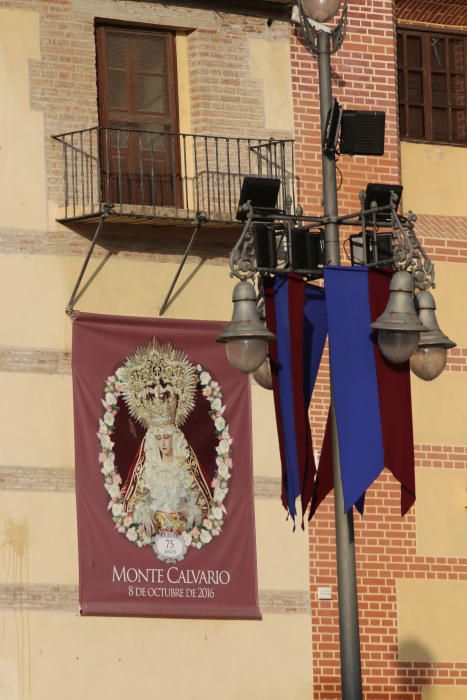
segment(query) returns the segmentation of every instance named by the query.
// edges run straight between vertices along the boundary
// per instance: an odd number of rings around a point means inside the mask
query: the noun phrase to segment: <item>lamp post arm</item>
[[[257,270],[255,265],[254,242],[254,238],[252,229],[253,217],[253,209],[250,200],[242,206],[242,210],[246,213],[246,220],[241,234],[230,254],[229,262],[231,271],[230,273],[231,277],[236,277],[241,280],[251,279],[255,277]]]
[[[432,262],[416,235],[415,229],[416,215],[410,211],[405,220],[402,222],[394,208],[392,212],[393,224],[394,246],[394,265],[396,269],[410,272],[413,276],[414,284],[419,290],[426,291],[431,287],[435,288],[435,270]]]

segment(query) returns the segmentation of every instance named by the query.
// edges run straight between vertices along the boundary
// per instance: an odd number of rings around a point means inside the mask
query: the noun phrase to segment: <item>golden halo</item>
[[[121,378],[123,389],[122,393],[131,415],[146,428],[159,422],[162,416],[170,416],[175,426],[180,427],[194,408],[196,389],[198,378],[195,366],[190,362],[185,352],[174,347],[170,342],[161,343],[155,337],[148,345],[137,348],[133,354],[128,357],[122,369]]]

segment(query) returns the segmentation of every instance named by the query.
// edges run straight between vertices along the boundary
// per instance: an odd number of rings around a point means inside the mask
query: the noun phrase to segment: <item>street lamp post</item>
[[[361,667],[357,592],[353,510],[345,512],[344,505],[336,419],[333,400],[333,383],[331,374],[331,411],[333,470],[335,514],[336,552],[339,617],[341,680],[343,700],[360,700],[362,696]],[[328,31],[322,30],[317,33],[317,39],[314,50],[318,57],[322,161],[323,207],[324,216],[330,220],[325,224],[324,242],[325,260],[326,265],[340,265],[339,225],[336,220],[338,212],[335,154],[327,154],[324,149],[325,126],[332,103],[331,56],[331,35]],[[307,21],[301,6],[302,22]]]
[[[367,218],[373,221],[373,242],[377,251],[377,214],[388,216],[390,223],[378,224],[392,229],[392,258],[379,261],[377,252],[374,265],[391,263],[396,272],[392,279],[388,304],[383,314],[370,325],[378,332],[378,340],[382,354],[392,362],[404,362],[411,358],[412,371],[423,380],[433,380],[444,368],[447,349],[456,345],[439,329],[434,312],[436,307],[433,297],[427,290],[434,286],[434,267],[415,234],[416,215],[398,216],[398,197],[391,186],[382,186],[388,188],[388,203],[378,205],[375,201],[365,210],[365,192],[361,196],[361,212],[338,216],[335,152],[328,147],[326,129],[333,106],[331,72],[331,55],[339,49],[344,39],[347,13],[346,3],[336,27],[332,29],[323,24],[335,15],[341,5],[341,0],[298,0],[293,17],[300,22],[307,46],[318,57],[323,199],[323,215],[319,217],[304,216],[300,207],[295,214],[271,212],[270,217],[262,211],[256,215],[251,200],[241,206],[246,219],[243,231],[230,256],[231,275],[240,279],[234,290],[234,312],[232,321],[217,340],[227,344],[227,353],[231,363],[241,371],[255,374],[264,388],[271,388],[270,366],[266,353],[266,343],[275,337],[265,327],[256,307],[256,293],[253,282],[256,275],[288,273],[294,266],[290,256],[280,268],[275,261],[268,267],[261,267],[255,263],[254,231],[255,221],[281,222],[280,242],[285,234],[289,246],[294,226],[307,224],[310,230],[324,230],[324,266],[340,266],[339,226],[344,224],[361,226],[365,266],[367,262],[365,235]],[[353,513],[352,508],[345,513],[337,427],[333,396],[333,379],[331,371],[331,417],[340,644],[341,688],[343,700],[362,700],[362,689]],[[299,270],[308,280],[310,271]]]

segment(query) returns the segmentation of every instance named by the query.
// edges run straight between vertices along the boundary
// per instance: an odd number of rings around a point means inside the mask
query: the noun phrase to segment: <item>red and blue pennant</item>
[[[357,267],[328,267],[324,271],[325,289],[307,284],[297,276],[277,276],[265,281],[266,314],[269,329],[277,334],[277,341],[270,343],[270,352],[277,423],[282,465],[282,500],[292,517],[296,516],[296,499],[301,498],[302,514],[311,501],[310,518],[333,487],[331,429],[330,416],[327,423],[317,475],[313,452],[313,446],[308,410],[326,339],[328,333],[333,396],[336,416],[345,511],[355,507],[363,514],[365,493],[386,466],[401,484],[401,513],[405,515],[415,500],[414,460],[409,364],[393,365],[384,358],[369,326],[383,311],[387,303],[391,272]]]
[[[282,466],[282,502],[293,518],[297,516],[296,501],[300,497],[303,515],[311,499],[316,469],[308,411],[323,351],[327,332],[326,309],[323,289],[306,283],[298,276],[291,274],[264,279],[267,326],[277,336],[277,340],[269,344],[277,425]]]
[[[392,272],[385,270],[373,270],[363,267],[328,267],[324,272],[329,329],[329,345],[333,395],[336,417],[345,511],[355,506],[363,514],[365,492],[386,466],[401,484],[401,515],[405,514],[415,502],[415,475],[409,361],[397,366],[384,358],[369,324],[382,314],[387,303]],[[330,414],[327,423],[310,512],[310,519],[324,498],[333,489],[331,430]]]

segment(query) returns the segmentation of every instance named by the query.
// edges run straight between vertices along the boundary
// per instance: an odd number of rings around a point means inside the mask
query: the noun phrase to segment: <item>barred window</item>
[[[398,30],[397,43],[398,65],[399,109],[400,137],[404,139],[424,141],[428,142],[467,145],[467,40],[464,36],[411,30]]]

